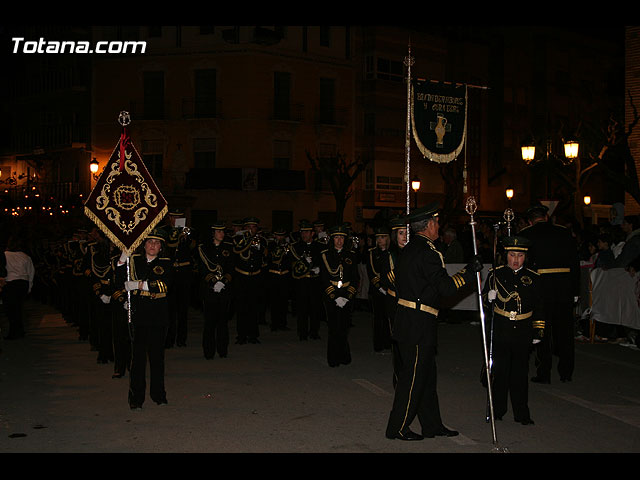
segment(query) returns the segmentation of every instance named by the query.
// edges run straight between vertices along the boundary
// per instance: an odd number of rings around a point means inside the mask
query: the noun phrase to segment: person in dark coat
[[[292,244],[290,250],[291,273],[295,302],[298,338],[302,341],[310,339],[320,339],[319,330],[322,317],[321,313],[322,305],[322,294],[320,284],[320,254],[327,246],[323,243],[319,242],[313,238],[313,226],[308,220],[300,220],[299,225],[299,239]]]
[[[448,275],[442,255],[433,243],[439,236],[438,206],[435,202],[415,211],[406,217],[413,231],[399,258],[395,271],[395,282],[398,306],[395,314],[393,336],[397,343],[402,361],[395,390],[393,405],[386,428],[386,437],[390,439],[421,440],[426,437],[445,436],[455,436],[459,432],[445,428],[441,418],[436,385],[437,370],[436,361],[438,313],[442,297],[452,295],[469,283],[482,268],[479,256],[474,257],[473,262],[452,276]],[[416,415],[422,428],[421,434],[411,432],[410,427]]]
[[[234,284],[235,307],[237,314],[237,333],[236,344],[259,344],[259,321],[262,303],[265,297],[264,292],[264,283],[262,275],[266,266],[267,242],[258,232],[259,219],[255,217],[250,217],[244,220],[245,231],[244,235],[236,235],[232,238],[234,243],[233,250],[235,259]]]
[[[289,330],[287,323],[287,314],[291,288],[291,272],[290,257],[288,254],[290,246],[286,242],[286,238],[287,232],[281,228],[276,228],[273,233],[274,239],[268,243],[267,270],[267,285],[270,311],[271,315],[271,331],[276,331]]]
[[[150,369],[150,398],[159,405],[167,403],[165,384],[165,344],[169,323],[169,314],[168,293],[172,283],[173,272],[171,259],[162,255],[166,234],[163,230],[155,229],[146,238],[143,244],[144,253],[131,255],[129,262],[131,276],[127,277],[126,260],[126,251],[121,255],[116,272],[117,284],[124,284],[125,290],[131,293],[131,310],[133,343],[129,393],[128,397],[130,409],[141,409],[145,399],[147,358]]]
[[[203,312],[204,320],[202,342],[203,352],[206,359],[214,358],[216,351],[222,359],[228,355],[229,334],[228,325],[230,317],[231,291],[230,292],[233,269],[233,244],[225,240],[225,223],[219,222],[212,225],[212,239],[201,243],[197,248],[198,270],[200,277],[200,296],[203,302]]]
[[[357,270],[357,260],[354,252],[345,246],[347,241],[348,231],[343,225],[331,228],[328,248],[322,251],[321,258],[320,276],[324,307],[326,312],[328,330],[327,349],[327,360],[330,367],[351,364],[351,354],[348,339],[348,334],[351,324],[351,317],[353,309],[353,299],[357,291],[356,287],[359,277]]]
[[[376,245],[368,249],[365,259],[365,264],[369,282],[369,290],[368,294],[373,313],[373,346],[375,352],[380,352],[391,348],[391,342],[390,323],[388,317],[388,311],[386,303],[387,289],[383,286],[382,275],[387,271],[390,261],[390,233],[388,227],[377,227],[375,230],[375,239]]]
[[[397,383],[397,378],[401,363],[400,353],[396,342],[393,338],[393,323],[397,307],[395,280],[395,266],[398,262],[401,253],[407,242],[407,226],[406,222],[403,218],[397,217],[391,219],[389,222],[391,233],[390,237],[391,241],[389,251],[388,263],[383,266],[381,274],[381,279],[380,284],[387,292],[385,299],[391,337],[392,362],[393,368],[392,384],[394,388]]]
[[[529,266],[540,275],[541,292],[545,315],[545,332],[541,342],[536,347],[536,374],[531,380],[537,383],[551,383],[552,353],[558,356],[557,368],[561,381],[566,382],[571,381],[574,370],[575,359],[574,340],[574,318],[573,307],[579,296],[580,276],[577,244],[569,230],[562,226],[549,222],[548,207],[541,205],[534,205],[527,212],[530,225],[519,232],[519,236],[529,239],[532,243],[528,253]]]
[[[492,386],[494,414],[497,419],[502,419],[507,410],[509,395],[515,421],[525,425],[533,424],[528,405],[528,378],[529,356],[531,345],[541,342],[544,332],[544,316],[539,285],[539,275],[534,271],[524,266],[527,252],[532,243],[527,238],[516,236],[504,237],[502,241],[506,254],[506,264],[491,270],[483,289],[483,298],[493,312],[493,322],[491,334],[492,356]]]

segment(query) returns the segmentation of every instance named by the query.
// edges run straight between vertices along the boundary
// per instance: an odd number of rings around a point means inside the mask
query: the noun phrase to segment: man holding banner
[[[149,361],[150,371],[150,396],[158,405],[167,403],[164,381],[164,357],[165,343],[169,322],[169,306],[167,294],[171,285],[171,279],[173,274],[171,260],[167,257],[160,257],[166,238],[164,231],[156,229],[144,240],[144,254],[133,254],[129,260],[124,252],[118,263],[116,274],[116,284],[124,283],[126,291],[132,293],[130,305],[133,327],[132,359],[129,395],[129,404],[131,409],[141,409],[145,397],[147,356]],[[126,263],[130,265],[130,275],[127,281]]]
[[[151,398],[160,404],[167,402],[164,390],[164,344],[166,332],[168,306],[166,297],[171,281],[172,265],[159,256],[164,238],[159,230],[154,230],[168,210],[167,203],[149,173],[133,144],[126,128],[130,121],[129,112],[121,112],[118,120],[122,127],[120,139],[95,186],[84,205],[85,215],[94,222],[122,253],[116,269],[116,288],[125,287],[127,294],[128,321],[133,345],[133,362],[131,370],[129,401],[131,408],[140,408],[144,399],[146,356],[148,352],[151,365]],[[145,252],[141,255],[130,255],[144,242]]]

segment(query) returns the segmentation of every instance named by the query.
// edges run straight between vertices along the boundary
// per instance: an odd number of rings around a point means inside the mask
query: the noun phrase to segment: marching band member
[[[338,226],[330,230],[329,248],[323,251],[321,255],[321,282],[323,290],[323,301],[327,317],[328,332],[327,349],[327,360],[330,367],[336,367],[342,364],[346,365],[351,363],[351,355],[348,340],[348,333],[351,323],[351,316],[353,308],[351,301],[356,293],[356,285],[358,277],[356,258],[353,252],[345,247],[345,242],[348,232],[344,227]]]

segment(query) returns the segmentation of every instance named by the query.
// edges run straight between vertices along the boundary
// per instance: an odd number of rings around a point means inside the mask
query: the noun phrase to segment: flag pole
[[[405,161],[405,173],[406,195],[406,214],[410,214],[410,154],[411,132],[410,124],[411,120],[411,67],[414,63],[414,59],[411,55],[411,43],[409,39],[408,49],[408,53],[404,60],[404,64],[407,68],[407,111],[406,122],[405,145],[406,160]],[[406,229],[407,233],[407,241],[409,241],[409,228],[408,224]]]
[[[496,451],[506,452],[506,449],[498,447],[497,437],[496,433],[492,391],[491,384],[489,360],[487,344],[487,334],[485,324],[485,317],[482,299],[481,276],[479,271],[476,274],[480,316],[483,342],[483,351],[484,355],[489,407],[493,444]],[[467,197],[465,208],[466,212],[470,215],[470,223],[472,230],[472,234],[474,255],[478,255],[475,227],[476,223],[474,219],[474,214],[477,209],[477,204],[474,196]]]

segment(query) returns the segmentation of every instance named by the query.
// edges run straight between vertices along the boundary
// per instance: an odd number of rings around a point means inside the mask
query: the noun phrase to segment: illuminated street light
[[[510,202],[514,195],[514,191],[513,188],[509,187],[508,187],[505,192],[506,196]]]
[[[416,176],[415,175],[411,181],[411,188],[413,189],[414,193],[414,208],[417,208],[417,200],[418,190],[420,189],[421,183],[420,179]]]

